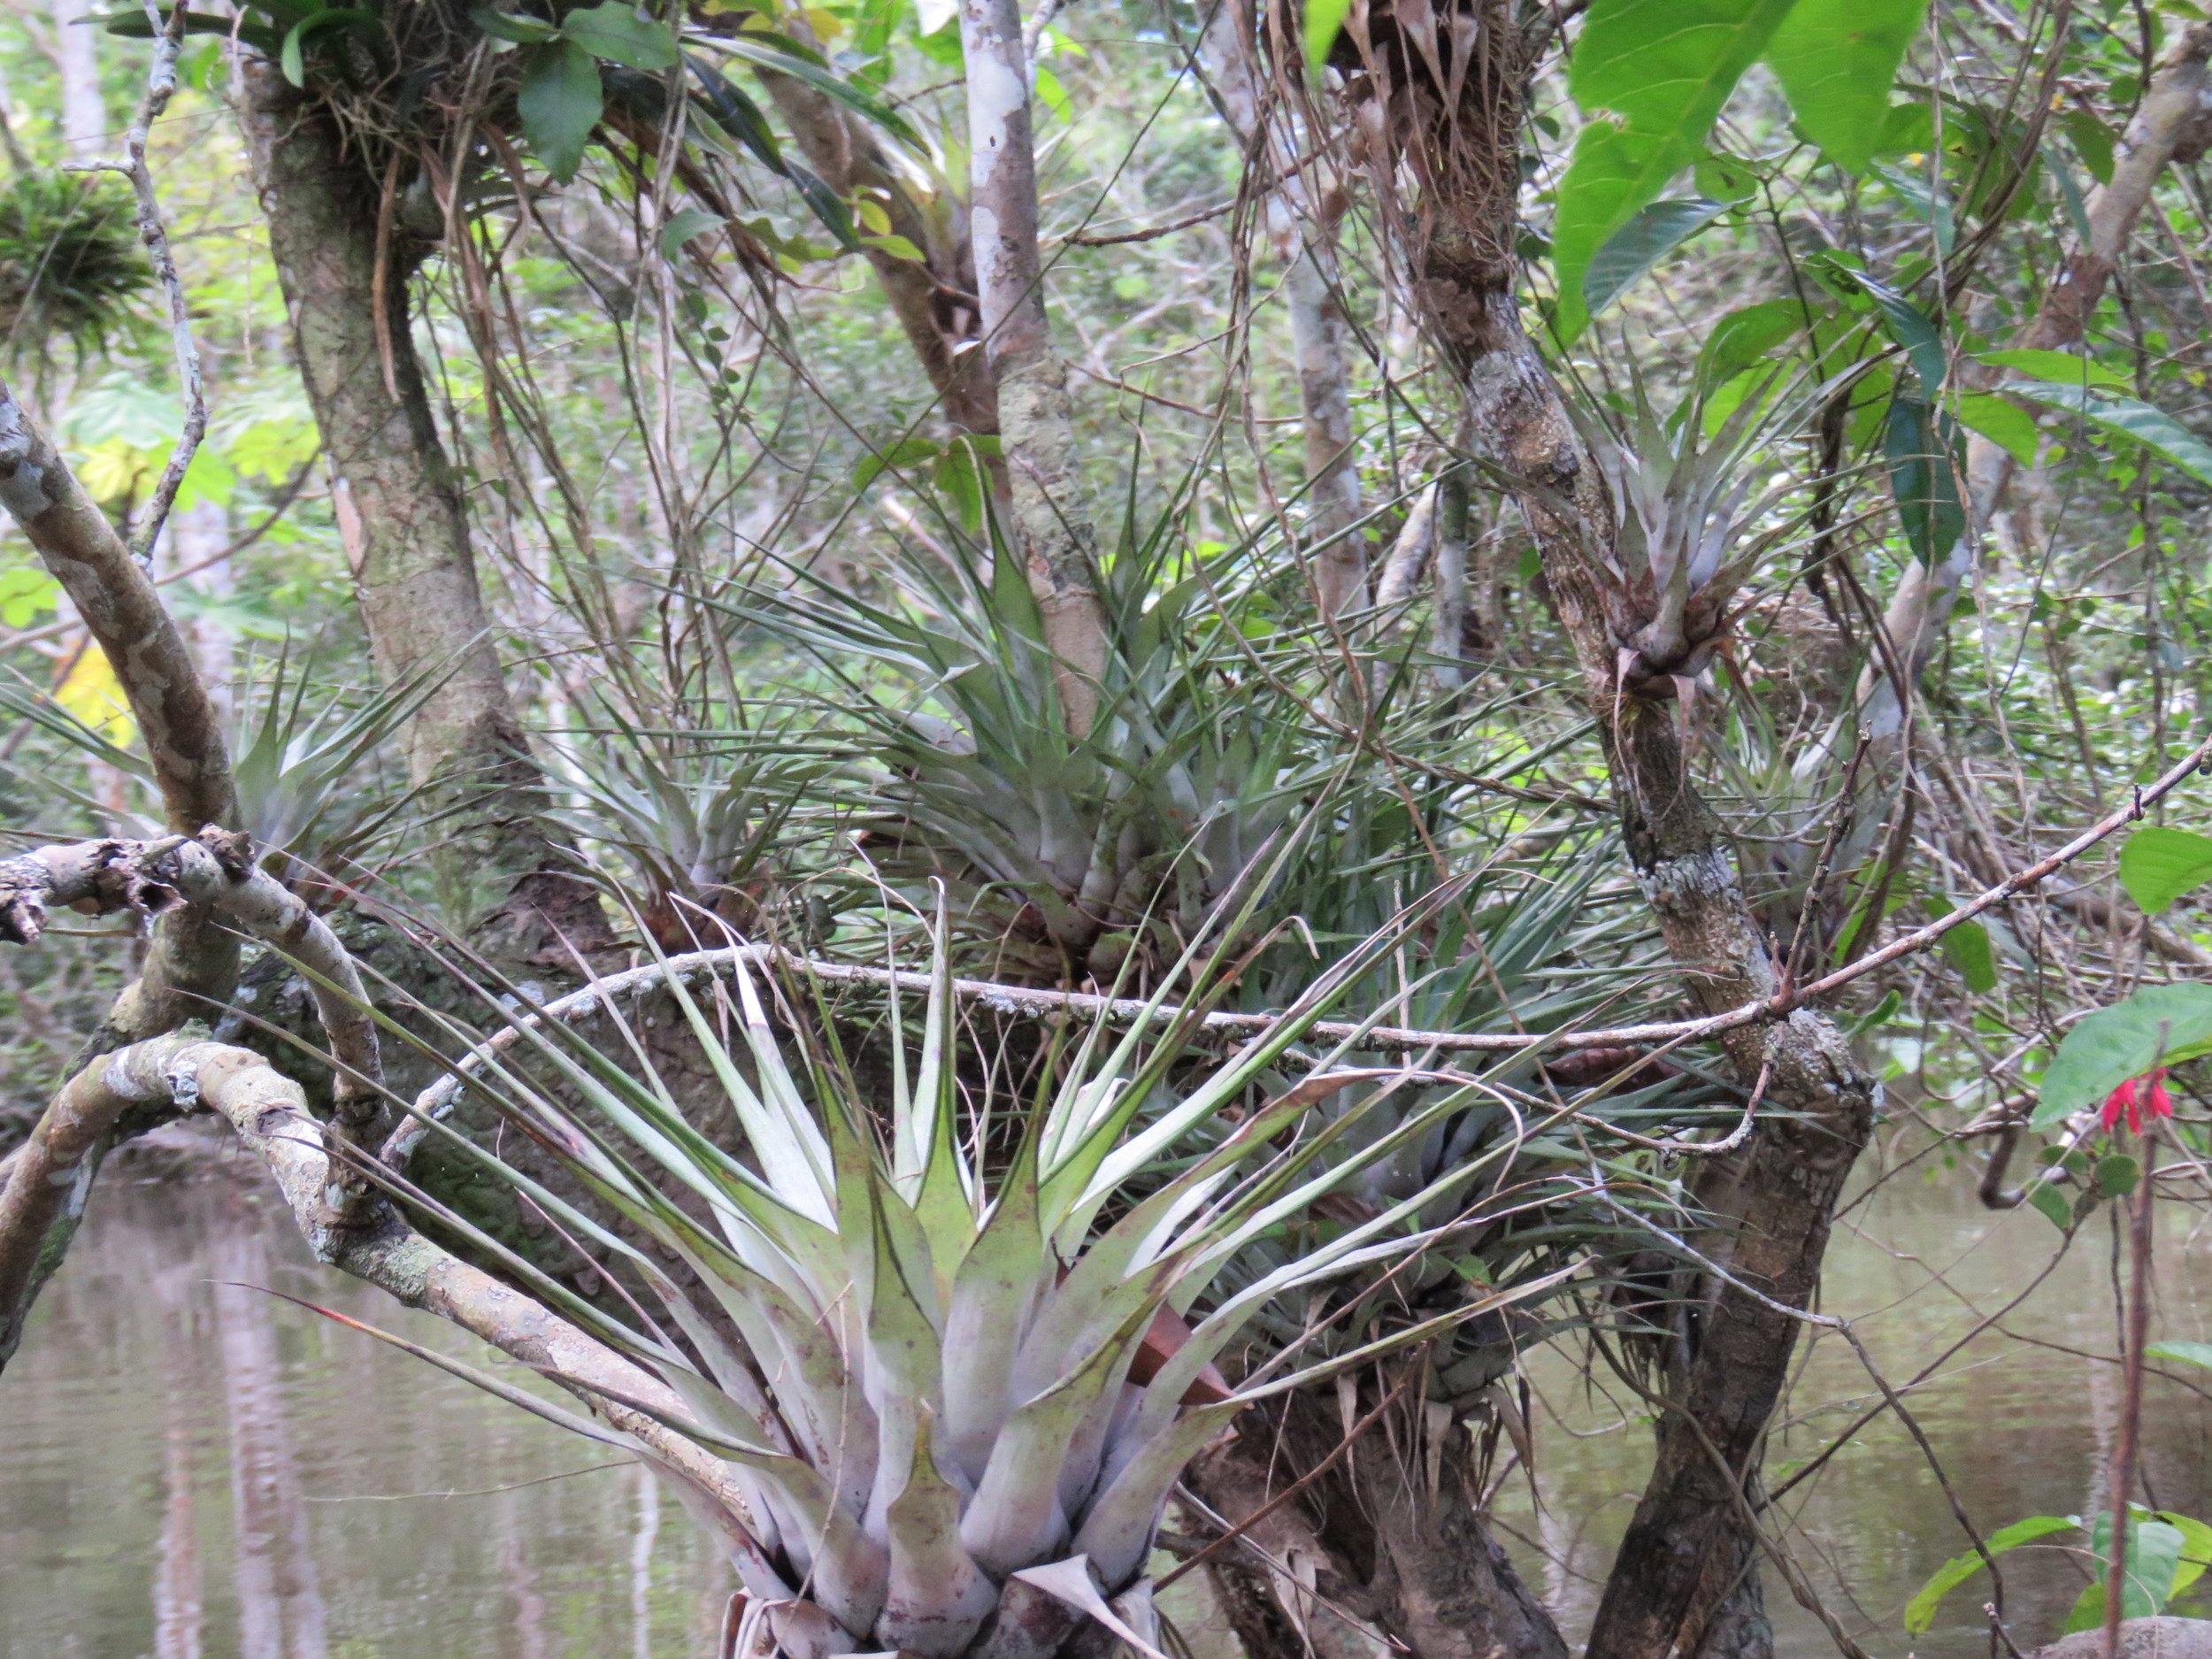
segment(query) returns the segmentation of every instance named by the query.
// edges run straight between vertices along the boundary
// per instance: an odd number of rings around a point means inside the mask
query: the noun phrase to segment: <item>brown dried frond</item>
[[[1491,307],[1514,287],[1526,50],[1509,0],[1459,0],[1440,11],[1428,0],[1356,0],[1328,59],[1344,78],[1343,96],[1355,112],[1377,202],[1408,265],[1407,277],[1447,356],[1463,363],[1489,348]],[[1296,19],[1282,0],[1271,10],[1270,30],[1279,62],[1298,63]]]

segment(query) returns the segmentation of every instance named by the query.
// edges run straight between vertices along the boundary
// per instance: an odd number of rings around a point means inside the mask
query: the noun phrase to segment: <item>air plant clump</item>
[[[54,337],[66,338],[82,356],[104,352],[114,340],[138,328],[135,301],[151,285],[152,273],[136,233],[134,206],[127,189],[111,180],[96,181],[55,171],[20,171],[0,189],[0,319],[10,351],[41,350]]]
[[[850,766],[817,777],[840,800],[863,802],[864,849],[888,879],[916,887],[943,881],[970,931],[1002,941],[993,972],[1052,979],[1111,979],[1134,949],[1148,972],[1171,962],[1242,868],[1286,830],[1339,763],[1307,743],[1302,710],[1249,672],[1238,625],[1256,591],[1249,566],[1235,553],[1171,580],[1180,546],[1164,519],[1102,572],[1101,590],[1116,625],[1092,728],[1078,735],[1062,720],[1035,600],[1018,580],[948,581],[916,557],[896,567],[902,591],[879,605],[839,589],[783,595],[759,618],[812,652],[836,682],[832,693],[812,693],[855,731]]]
[[[827,764],[810,734],[741,707],[721,718],[719,732],[670,735],[641,730],[609,704],[601,713],[612,743],[569,741],[565,756],[573,802],[557,816],[588,846],[611,848],[628,866],[642,900],[635,908],[640,924],[664,949],[680,952],[718,941],[725,926],[751,934],[780,919],[776,898],[803,862],[795,849],[810,838],[803,813],[811,781]],[[811,895],[790,918],[810,937],[828,923],[820,898]]]
[[[766,1640],[795,1659],[864,1650],[1033,1659],[1059,1651],[1087,1616],[1149,1647],[1156,1632],[1144,1569],[1164,1502],[1185,1465],[1246,1404],[1318,1379],[1287,1363],[1234,1391],[1212,1363],[1255,1318],[1338,1278],[1436,1244],[1490,1162],[1475,1158],[1397,1202],[1285,1252],[1276,1241],[1326,1196],[1430,1131],[1465,1102],[1454,1096],[1407,1111],[1381,1072],[1338,1069],[1339,1048],[1304,1083],[1286,1087],[1273,1069],[1387,940],[1353,953],[1261,1036],[1193,1077],[1187,1013],[1119,1034],[1095,1025],[1062,1051],[1051,1081],[1028,1104],[965,1099],[956,1072],[959,1029],[941,918],[918,1050],[895,1042],[887,1110],[876,1116],[830,1037],[800,1036],[806,1061],[795,1073],[741,958],[706,996],[665,978],[743,1133],[746,1155],[735,1157],[694,1130],[640,1044],[617,1056],[562,1029],[528,1033],[543,1089],[503,1062],[471,1080],[509,1125],[549,1152],[614,1227],[479,1149],[471,1152],[575,1237],[595,1240],[638,1294],[621,1317],[508,1257],[530,1290],[666,1386],[668,1400],[617,1399],[723,1461],[732,1479],[722,1494],[664,1455],[658,1464],[727,1544],[749,1597],[741,1652]],[[1441,1335],[1523,1293],[1464,1295],[1440,1316],[1333,1357],[1345,1366]],[[559,1410],[457,1360],[425,1356],[518,1403],[654,1458],[650,1445]]]
[[[1735,619],[1730,605],[1787,527],[1760,526],[1770,511],[1794,486],[1783,483],[1751,499],[1758,478],[1751,454],[1767,422],[1765,388],[1747,395],[1707,438],[1704,398],[1694,395],[1670,420],[1653,409],[1640,380],[1624,434],[1589,410],[1570,405],[1588,451],[1609,492],[1617,533],[1612,549],[1585,550],[1620,658],[1622,686],[1633,695],[1686,698],[1691,685],[1720,651]]]

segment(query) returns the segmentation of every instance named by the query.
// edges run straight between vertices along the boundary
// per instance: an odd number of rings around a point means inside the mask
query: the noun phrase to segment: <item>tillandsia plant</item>
[[[1670,418],[1656,411],[1638,376],[1622,432],[1593,408],[1570,403],[1569,408],[1609,490],[1617,532],[1610,549],[1585,552],[1619,656],[1621,684],[1634,695],[1684,698],[1725,641],[1734,619],[1730,608],[1759,565],[1791,532],[1793,522],[1774,511],[1800,485],[1789,480],[1754,494],[1763,477],[1756,453],[1770,431],[1809,410],[1816,399],[1770,399],[1771,380],[1751,389],[1708,431],[1709,405],[1701,383]]]
[[[1342,1070],[1332,1050],[1304,1081],[1285,1087],[1274,1069],[1387,940],[1352,954],[1264,1032],[1217,1063],[1193,1062],[1195,1011],[1162,1008],[1125,1033],[1095,1024],[1063,1048],[1030,1102],[968,1097],[956,1079],[960,1032],[941,914],[930,991],[915,1054],[898,1044],[881,1118],[844,1064],[829,1021],[791,1019],[805,1063],[793,1069],[741,951],[723,953],[710,992],[668,966],[649,979],[680,1006],[742,1130],[746,1153],[733,1157],[695,1130],[638,1043],[611,1053],[554,1024],[523,1028],[528,1064],[494,1056],[468,1083],[590,1195],[572,1203],[479,1148],[473,1155],[576,1237],[595,1240],[637,1297],[618,1317],[507,1257],[526,1288],[650,1375],[662,1397],[618,1400],[726,1462],[738,1499],[687,1486],[742,1573],[752,1631],[796,1659],[865,1649],[1031,1659],[1063,1651],[1087,1615],[1155,1652],[1146,1563],[1166,1496],[1188,1460],[1246,1405],[1315,1379],[1289,1352],[1276,1374],[1236,1390],[1212,1363],[1254,1317],[1333,1279],[1446,1241],[1465,1219],[1456,1197],[1496,1171],[1479,1158],[1356,1225],[1333,1227],[1256,1270],[1251,1248],[1312,1214],[1324,1199],[1462,1103],[1444,1099],[1347,1157],[1333,1151],[1393,1088],[1388,1073]],[[1347,1366],[1434,1336],[1532,1291],[1479,1295],[1328,1363]],[[452,1359],[432,1358],[497,1394],[603,1440],[609,1432]],[[1355,1103],[1325,1122],[1314,1102],[1348,1091]],[[1193,979],[1219,988],[1220,975],[1192,954]]]
[[[0,188],[0,337],[8,354],[43,354],[56,337],[65,337],[80,354],[99,352],[142,326],[133,305],[151,283],[151,272],[140,244],[131,196],[123,186],[54,172],[20,170]]]
[[[1063,719],[1036,603],[1012,559],[995,560],[992,574],[949,579],[922,557],[904,557],[892,572],[902,590],[881,604],[825,586],[795,591],[757,614],[812,652],[837,685],[826,712],[859,726],[853,767],[826,778],[849,797],[856,773],[865,792],[866,851],[892,880],[946,881],[967,930],[1004,941],[996,972],[1109,979],[1139,946],[1148,974],[1164,967],[1269,839],[1292,824],[1340,762],[1313,744],[1305,709],[1253,669],[1238,630],[1262,598],[1248,557],[1233,552],[1184,562],[1172,518],[1164,518],[1141,541],[1132,535],[1100,577],[1112,634],[1094,724],[1079,735]]]
[[[242,826],[270,872],[303,892],[319,908],[338,899],[342,881],[400,829],[408,804],[407,791],[378,787],[374,761],[440,682],[438,670],[424,669],[357,699],[334,697],[324,688],[318,708],[306,703],[318,664],[312,653],[296,664],[288,649],[272,661],[250,665],[238,687],[227,735]],[[119,732],[95,728],[50,696],[0,687],[0,707],[153,791],[156,780],[152,764]],[[122,833],[144,837],[159,833],[159,813],[123,814]],[[44,785],[104,817],[112,808],[48,777]]]
[[[737,706],[714,720],[719,730],[675,733],[643,731],[609,703],[602,710],[603,730],[572,733],[562,748],[573,803],[555,815],[588,846],[611,848],[631,869],[639,923],[664,949],[681,952],[711,941],[701,931],[720,934],[706,915],[748,934],[762,931],[778,888],[800,870],[811,826],[804,822],[811,780],[829,764],[821,746],[788,718]],[[809,914],[805,934],[818,933],[827,916]]]

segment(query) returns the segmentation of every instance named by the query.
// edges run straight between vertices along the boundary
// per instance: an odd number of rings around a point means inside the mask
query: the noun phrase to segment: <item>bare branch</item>
[[[206,428],[207,413],[200,359],[191,330],[188,305],[166,232],[146,153],[150,131],[175,92],[177,59],[189,13],[182,4],[173,7],[166,22],[154,0],[146,0],[145,11],[153,30],[154,51],[143,98],[126,135],[124,160],[75,165],[69,171],[119,173],[129,180],[137,204],[136,225],[167,300],[171,336],[185,405],[184,427],[150,498],[133,554],[142,567],[147,565]]]
[[[116,674],[147,746],[171,830],[189,836],[207,824],[235,821],[236,802],[223,729],[188,650],[149,577],[5,383],[0,380],[0,501],[27,534],[49,572],[61,584]]]

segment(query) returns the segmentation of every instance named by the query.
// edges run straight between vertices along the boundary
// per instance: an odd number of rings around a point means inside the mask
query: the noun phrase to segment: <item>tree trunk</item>
[[[87,0],[53,0],[50,14],[54,30],[54,57],[61,94],[60,124],[64,141],[73,161],[97,160],[111,147],[107,116],[100,86],[97,51],[98,31]]]
[[[1590,561],[1617,535],[1609,495],[1521,319],[1514,292],[1518,134],[1524,71],[1504,0],[1482,0],[1463,101],[1449,110],[1401,88],[1427,119],[1412,134],[1431,195],[1398,212],[1417,303],[1428,331],[1464,380],[1475,449],[1513,480],[1560,620],[1574,650],[1606,753],[1626,852],[1694,1007],[1717,1012],[1775,993],[1780,972],[1744,895],[1723,828],[1693,781],[1671,705],[1626,695],[1618,681],[1620,650],[1601,606]],[[1698,1245],[1736,1280],[1701,1286],[1664,1375],[1657,1462],[1605,1590],[1587,1650],[1589,1659],[1664,1659],[1671,1655],[1766,1652],[1748,1515],[1762,1438],[1786,1379],[1797,1329],[1790,1312],[1813,1299],[1835,1204],[1871,1126],[1879,1084],[1855,1064],[1842,1030],[1827,1013],[1806,1008],[1778,1022],[1736,1029],[1722,1040],[1736,1079],[1747,1089],[1763,1077],[1770,1107],[1736,1156],[1705,1171],[1695,1196],[1710,1220]]]
[[[236,799],[224,731],[191,654],[150,579],[5,384],[0,382],[0,503],[21,527],[110,662],[145,741],[171,832],[191,835],[206,825],[234,822]],[[139,980],[127,987],[70,1071],[79,1071],[93,1056],[171,1029],[227,1002],[235,984],[240,953],[234,934],[188,906],[158,919]]]
[[[1657,1463],[1615,1563],[1586,1650],[1589,1659],[1663,1659],[1669,1655],[1764,1654],[1770,1644],[1756,1604],[1755,1540],[1748,1525],[1762,1439],[1785,1380],[1797,1329],[1789,1310],[1809,1306],[1843,1184],[1870,1133],[1879,1084],[1856,1064],[1841,1028],[1826,1012],[1802,1008],[1782,1021],[1737,1029],[1721,1039],[1738,1081],[1748,1090],[1763,1075],[1770,1105],[1738,1155],[1707,1168],[1695,1194],[1710,1223],[1698,1245],[1757,1297],[1729,1282],[1699,1287],[1677,1359],[1663,1374]],[[1490,295],[1484,320],[1457,318],[1462,338],[1479,343],[1466,375],[1478,444],[1494,465],[1535,485],[1519,503],[1535,533],[1555,609],[1575,650],[1607,755],[1626,850],[1694,1006],[1714,1013],[1775,994],[1780,973],[1743,893],[1724,831],[1691,778],[1671,705],[1624,695],[1616,681],[1618,654],[1585,565],[1584,536],[1605,545],[1615,534],[1609,498],[1506,288]]]
[[[904,259],[872,244],[864,250],[894,314],[940,399],[944,419],[955,433],[993,438],[999,434],[996,385],[987,352],[979,349],[981,320],[965,227],[955,204],[945,203],[934,215],[916,201],[906,183],[887,166],[878,140],[824,93],[789,76],[764,73],[761,79],[813,171],[847,201],[865,195],[885,206],[892,232],[924,251],[924,260]],[[995,474],[1003,474],[995,457],[988,458]]]
[[[1480,1525],[1471,1437],[1454,1409],[1436,1402],[1396,1409],[1393,1422],[1371,1424],[1337,1463],[1323,1467],[1344,1432],[1313,1397],[1304,1395],[1281,1408],[1249,1411],[1234,1440],[1202,1458],[1186,1479],[1208,1506],[1232,1523],[1257,1514],[1302,1471],[1319,1471],[1295,1497],[1260,1518],[1243,1533],[1258,1551],[1225,1544],[1210,1562],[1215,1585],[1250,1659],[1377,1659],[1395,1650],[1424,1659],[1565,1659],[1566,1647],[1554,1623]]]
[[[1064,365],[1051,344],[1044,300],[1029,78],[1017,0],[963,0],[959,19],[966,65],[972,188],[971,224],[987,353],[998,384],[998,419],[1011,500],[1011,536],[1037,601],[1064,716],[1071,733],[1087,735],[1095,717],[1108,653],[1107,620],[1096,590],[1095,534],[1082,488]]]
[[[379,196],[361,156],[347,153],[334,119],[284,82],[273,65],[246,64],[244,115],[273,258],[291,316],[295,350],[324,445],[340,530],[378,671],[388,683],[426,678],[436,682],[408,726],[410,777],[426,791],[444,837],[436,866],[442,896],[457,923],[493,909],[497,954],[566,963],[548,929],[590,944],[604,939],[606,926],[588,889],[561,873],[541,821],[542,780],[509,694],[481,594],[459,487],[437,432],[409,327],[406,278],[413,259],[388,223],[380,251]]]

